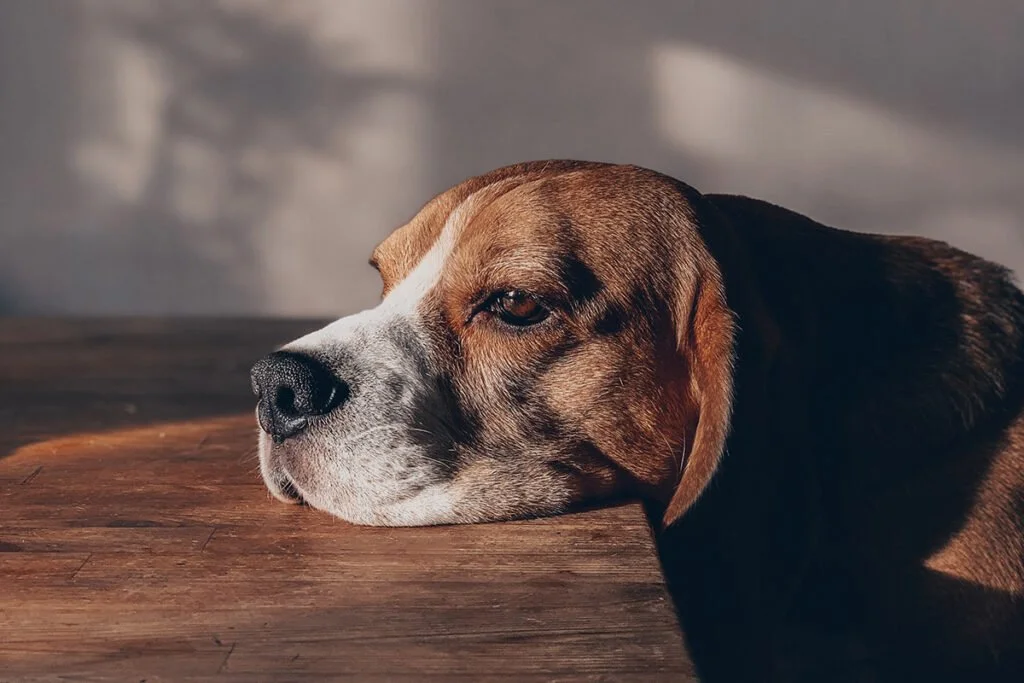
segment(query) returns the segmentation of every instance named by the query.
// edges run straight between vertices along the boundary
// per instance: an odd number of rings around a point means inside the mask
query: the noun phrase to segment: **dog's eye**
[[[499,294],[493,298],[489,307],[490,312],[507,324],[519,327],[524,327],[542,322],[549,314],[549,310],[534,297],[528,293],[518,290],[510,290]]]

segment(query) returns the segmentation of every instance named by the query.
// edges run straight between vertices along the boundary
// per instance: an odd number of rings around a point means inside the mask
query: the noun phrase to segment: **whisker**
[[[402,425],[392,423],[376,426],[367,429],[352,436],[348,437],[345,441],[347,443],[352,442],[365,437],[373,433],[390,429],[395,430],[401,429]]]
[[[423,416],[435,423],[444,430],[447,434],[452,435],[458,434],[459,431],[447,416],[441,414],[434,411],[426,406],[424,406],[420,409],[423,414]]]
[[[337,449],[350,449],[361,440],[369,436],[383,432],[411,432],[423,434],[437,440],[442,439],[436,432],[426,429],[398,423],[389,423],[368,428],[342,440],[337,445]],[[451,460],[438,457],[423,452],[421,446],[407,444],[394,446],[393,449],[399,453],[413,453],[416,458],[434,463],[444,468],[449,472],[453,472],[457,469],[455,463]],[[440,415],[430,414],[445,427],[444,420]],[[446,450],[447,453],[455,454],[455,445],[449,445]],[[258,463],[252,473],[260,472],[260,467]]]
[[[428,453],[424,453],[417,446],[405,446],[398,449],[398,453],[413,452],[416,458],[437,464],[442,466],[450,472],[455,472],[456,466],[454,462],[433,456]]]

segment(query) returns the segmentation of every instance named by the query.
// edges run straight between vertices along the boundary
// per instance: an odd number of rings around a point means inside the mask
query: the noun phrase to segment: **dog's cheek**
[[[673,477],[677,453],[682,441],[679,414],[685,412],[674,388],[679,383],[669,378],[661,381],[656,354],[637,344],[631,345],[620,340],[596,340],[553,367],[545,383],[547,401],[555,412],[613,466],[612,470],[624,470],[640,483],[647,486],[659,486]],[[601,476],[615,486],[622,484],[621,476],[601,472]]]
[[[572,503],[579,503],[615,497],[629,489],[629,482],[624,478],[624,474],[601,450],[597,445],[588,440],[568,446],[565,451],[568,455],[551,463],[552,469],[561,474],[570,493]]]
[[[458,514],[462,522],[478,522],[495,521],[560,513],[568,509],[575,500],[572,489],[555,471],[535,460],[526,460],[481,458],[464,467],[453,485],[453,495],[458,501]]]
[[[580,472],[572,468],[562,471],[557,464],[571,461],[573,443],[565,434],[553,410],[544,403],[542,393],[533,386],[523,388],[522,396],[515,396],[512,388],[521,385],[514,372],[503,372],[501,366],[492,366],[471,376],[463,376],[456,385],[459,401],[465,411],[473,415],[475,428],[471,438],[463,438],[458,445],[459,472],[454,482],[460,517],[465,521],[485,521],[561,512],[583,497]]]

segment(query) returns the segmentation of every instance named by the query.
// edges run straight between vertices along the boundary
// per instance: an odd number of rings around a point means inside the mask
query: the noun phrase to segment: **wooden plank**
[[[4,552],[0,552],[0,584],[4,585],[6,595],[12,595],[16,584],[20,582],[31,583],[44,583],[57,582],[62,584],[71,580],[76,572],[81,569],[90,557],[92,553],[32,552],[10,552],[14,549],[5,544]]]
[[[11,553],[92,553],[97,548],[111,549],[120,548],[126,552],[153,555],[176,555],[186,553],[190,550],[199,550],[212,538],[215,528],[198,526],[164,527],[111,526],[105,527],[40,527],[37,522],[22,518],[4,524],[0,532],[0,552]]]
[[[125,680],[296,681],[349,676],[365,681],[478,680],[648,681],[693,679],[643,510],[635,502],[543,519],[485,525],[403,529],[356,527],[305,507],[274,502],[260,482],[255,454],[255,427],[246,377],[249,359],[312,327],[308,322],[204,321],[46,321],[0,321],[0,418],[14,425],[0,442],[0,680]]]

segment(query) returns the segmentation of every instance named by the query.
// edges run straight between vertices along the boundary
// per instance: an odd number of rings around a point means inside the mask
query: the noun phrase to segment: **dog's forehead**
[[[568,241],[585,251],[602,250],[596,257],[618,257],[615,245],[627,240],[632,247],[643,247],[649,236],[634,233],[636,227],[654,222],[644,207],[660,205],[666,193],[659,175],[636,168],[586,162],[545,161],[502,168],[461,183],[431,200],[411,221],[394,232],[376,248],[371,260],[384,278],[385,292],[405,278],[427,253],[444,242],[444,253],[458,252],[478,264],[486,254],[525,248],[524,256],[563,251]]]
[[[434,245],[451,219],[453,213],[474,196],[494,185],[501,184],[508,190],[532,180],[552,177],[572,171],[580,170],[610,168],[608,164],[572,161],[552,160],[554,161],[531,162],[500,168],[483,175],[469,179],[436,196],[421,209],[410,221],[393,232],[374,250],[371,261],[381,272],[386,284],[402,279]],[[462,219],[470,218],[464,209]],[[484,203],[476,201],[477,209]]]

